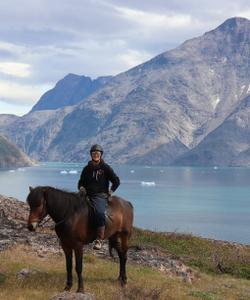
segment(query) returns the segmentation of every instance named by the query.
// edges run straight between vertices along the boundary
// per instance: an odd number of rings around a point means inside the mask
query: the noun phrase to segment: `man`
[[[96,144],[91,147],[90,151],[91,159],[88,163],[83,169],[78,183],[78,188],[80,191],[85,189],[93,204],[95,213],[95,223],[97,227],[97,238],[94,242],[94,249],[100,250],[102,246],[102,241],[104,240],[105,224],[105,211],[107,203],[108,197],[117,189],[120,184],[119,178],[114,172],[112,168],[102,159],[103,151],[102,146]],[[109,190],[109,182],[113,183],[112,184]]]

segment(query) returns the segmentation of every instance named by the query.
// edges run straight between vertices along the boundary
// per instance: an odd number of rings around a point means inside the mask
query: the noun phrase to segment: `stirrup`
[[[100,250],[102,247],[102,241],[98,239],[97,238],[94,242],[94,244],[93,249],[96,250]]]

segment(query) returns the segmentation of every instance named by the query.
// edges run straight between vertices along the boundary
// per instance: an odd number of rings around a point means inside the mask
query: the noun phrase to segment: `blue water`
[[[135,210],[135,226],[158,231],[173,231],[192,234],[210,238],[250,244],[250,169],[244,168],[217,168],[162,167],[130,166],[117,166],[112,166],[121,179],[121,185],[115,193],[133,202]],[[29,186],[44,185],[49,185],[75,192],[82,167],[82,164],[44,163],[37,167],[0,171],[0,194],[17,198],[22,201],[26,200]]]

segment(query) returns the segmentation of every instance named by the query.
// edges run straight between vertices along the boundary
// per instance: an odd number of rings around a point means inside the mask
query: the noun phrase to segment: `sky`
[[[57,82],[69,73],[88,76],[94,79],[99,76],[115,75],[148,60],[161,53],[174,48],[186,40],[199,36],[217,27],[227,19],[236,16],[250,18],[250,0],[244,0],[153,0],[20,0],[14,0],[8,1],[0,0],[0,114],[6,113],[20,115],[26,114],[39,99],[43,93],[54,87]]]

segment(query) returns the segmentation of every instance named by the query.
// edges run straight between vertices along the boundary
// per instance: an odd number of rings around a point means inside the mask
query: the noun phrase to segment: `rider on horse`
[[[115,173],[111,167],[102,159],[103,151],[102,146],[96,144],[91,147],[90,151],[91,159],[88,163],[83,169],[78,183],[78,190],[86,190],[87,194],[89,197],[94,207],[95,215],[95,224],[97,227],[97,238],[94,243],[94,249],[99,250],[102,246],[102,242],[104,238],[105,226],[105,211],[107,204],[108,199],[111,194],[116,190],[120,184],[119,177]],[[112,184],[109,190],[109,182],[113,183]]]

